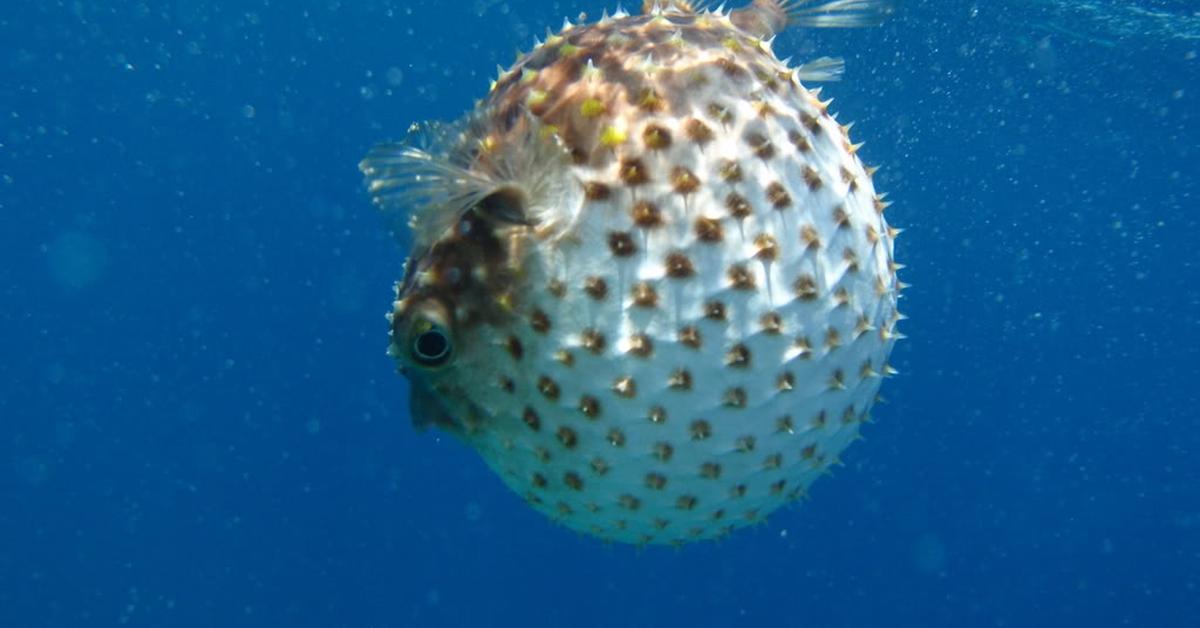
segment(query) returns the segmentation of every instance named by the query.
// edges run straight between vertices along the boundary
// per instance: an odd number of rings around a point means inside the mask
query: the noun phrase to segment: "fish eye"
[[[452,343],[448,333],[442,326],[432,323],[426,323],[420,327],[413,340],[411,350],[413,359],[421,366],[430,367],[436,367],[445,364],[449,359],[452,353]]]

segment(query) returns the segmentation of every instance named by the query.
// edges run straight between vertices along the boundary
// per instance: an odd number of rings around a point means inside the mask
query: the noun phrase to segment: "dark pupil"
[[[415,348],[418,358],[427,361],[436,361],[445,357],[449,350],[449,343],[448,339],[442,331],[434,329],[423,332],[417,338],[415,344]]]

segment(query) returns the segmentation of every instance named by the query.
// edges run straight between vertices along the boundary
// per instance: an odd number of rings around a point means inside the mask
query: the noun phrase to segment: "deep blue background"
[[[825,89],[879,171],[877,186],[891,194],[905,281],[906,340],[894,355],[902,374],[885,385],[886,404],[836,475],[817,484],[812,501],[720,543],[669,550],[607,546],[551,525],[509,493],[470,451],[449,439],[409,429],[405,385],[384,354],[386,310],[403,255],[362,193],[356,162],[373,142],[400,135],[414,120],[455,118],[484,93],[494,68],[564,16],[604,8],[598,2],[173,1],[14,1],[0,13],[0,627],[57,626],[1195,626],[1200,615],[1200,273],[1197,260],[1200,158],[1200,40],[1191,2],[1142,2],[1140,7],[1177,16],[1137,21],[1115,3],[907,1],[884,28],[843,32],[788,32],[775,45],[782,56],[845,55],[850,73]]]

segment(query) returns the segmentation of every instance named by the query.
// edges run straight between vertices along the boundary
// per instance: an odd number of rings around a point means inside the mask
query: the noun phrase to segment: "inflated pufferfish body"
[[[766,39],[788,24],[856,26],[880,17],[878,2],[841,0],[818,6],[760,0],[733,13],[696,11],[682,1],[648,8],[645,15],[608,15],[594,25],[566,26],[499,76],[489,95],[459,127],[435,132],[428,151],[405,143],[377,147],[361,164],[377,203],[407,210],[415,243],[391,315],[391,352],[413,384],[413,418],[460,435],[529,504],[566,526],[606,539],[637,543],[677,543],[720,536],[799,498],[857,436],[876,395],[895,339],[899,288],[883,203],[846,132],[802,81],[837,78],[841,62],[824,58],[792,70],[775,58]]]

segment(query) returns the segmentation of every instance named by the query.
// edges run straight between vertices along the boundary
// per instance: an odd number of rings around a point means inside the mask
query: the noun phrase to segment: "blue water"
[[[484,93],[495,67],[565,16],[605,8],[595,1],[349,2],[14,1],[0,10],[0,627],[112,626],[572,626],[1200,626],[1200,268],[1200,30],[1193,2],[898,1],[898,14],[877,30],[786,33],[774,46],[784,56],[844,55],[849,75],[825,91],[880,170],[876,184],[896,202],[888,217],[905,231],[898,242],[908,321],[876,420],[836,474],[814,485],[812,501],[721,542],[676,550],[605,545],[552,525],[511,495],[471,451],[449,438],[409,429],[406,386],[385,354],[386,313],[403,254],[365,198],[355,163],[374,142],[401,135],[413,120],[455,118]]]

